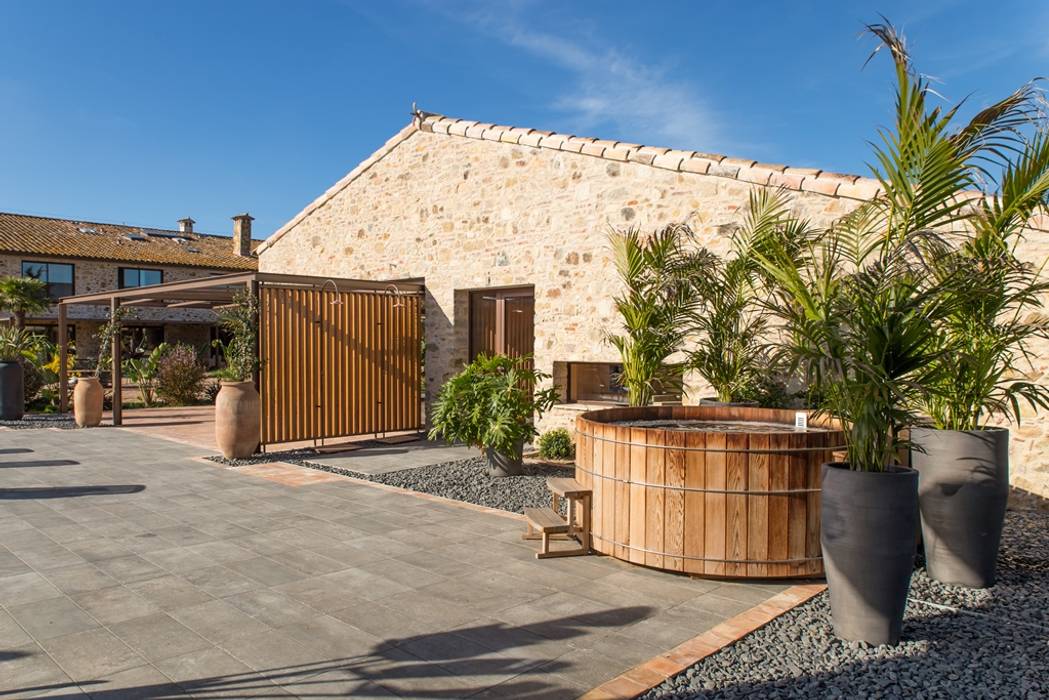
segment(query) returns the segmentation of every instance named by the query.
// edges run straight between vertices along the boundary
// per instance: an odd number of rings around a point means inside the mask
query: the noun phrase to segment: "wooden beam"
[[[153,304],[158,302],[160,300],[153,298],[144,298],[140,299],[135,299],[122,302],[124,306],[139,306]]]
[[[68,409],[68,373],[67,369],[68,349],[67,326],[67,307],[60,303],[57,310],[58,323],[59,367],[58,377],[59,387],[59,413],[66,413]]]
[[[114,426],[122,426],[122,376],[121,367],[122,333],[117,332],[112,339],[111,356],[112,400],[112,421]],[[111,322],[117,315],[120,305],[120,300],[116,298],[110,298],[110,318]]]
[[[190,308],[195,307],[206,308],[210,308],[216,304],[222,304],[226,302],[199,301],[182,301],[169,303],[165,304],[166,308]]]

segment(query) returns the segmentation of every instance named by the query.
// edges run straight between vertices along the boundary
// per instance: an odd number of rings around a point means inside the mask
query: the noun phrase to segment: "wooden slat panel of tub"
[[[769,532],[768,557],[773,562],[780,562],[786,560],[788,553],[789,501],[788,495],[770,495],[768,499],[768,512]],[[790,462],[789,453],[785,451],[775,451],[790,449],[790,434],[772,434],[770,438],[770,447],[773,451],[770,455],[769,480],[770,492],[781,492],[789,488],[789,476]],[[789,576],[790,569],[788,565],[777,563],[769,563],[769,576]]]
[[[726,488],[726,456],[725,451],[727,444],[726,433],[706,433],[708,451],[705,462],[705,488],[709,490],[705,495],[704,513],[705,517],[705,555],[707,559],[704,566],[704,573],[708,575],[725,576],[724,560],[726,555],[726,496],[723,492]]]
[[[747,530],[747,575],[753,577],[768,577],[768,565],[764,562],[768,557],[769,533],[769,497],[767,493],[769,489],[769,471],[770,457],[767,452],[770,445],[769,434],[751,434],[749,440],[751,450],[748,460],[748,490],[758,493],[747,496],[748,525]]]
[[[649,431],[641,428],[632,428],[630,432],[631,436],[630,463],[630,547],[629,560],[634,563],[645,564],[646,560],[644,550],[646,543],[646,487],[642,485],[647,479],[647,438]]]
[[[627,545],[629,538],[630,504],[628,481],[630,477],[630,431],[628,427],[617,426],[615,431],[616,445],[614,498],[615,510],[613,536],[615,543],[615,557],[622,559],[629,559]]]
[[[646,482],[655,486],[647,488],[645,508],[645,561],[647,566],[664,569],[664,530],[666,517],[664,512],[665,498],[665,490],[657,486],[664,484],[666,450],[661,448],[666,445],[665,431],[648,429],[647,434],[647,444],[658,448],[646,450]]]
[[[664,567],[673,571],[683,571],[684,531],[684,487],[686,462],[685,441],[685,431],[669,430],[664,433],[669,449],[665,450],[665,463],[664,480],[668,488],[664,490],[664,510],[665,514],[664,537],[664,550],[667,554],[664,563]]]
[[[686,456],[684,485],[686,489],[684,500],[684,567],[686,572],[701,575],[705,573],[703,557],[705,556],[705,494],[700,490],[706,488],[706,480],[705,476],[707,439],[705,433],[697,431],[686,432]]]
[[[797,575],[804,572],[808,537],[806,533],[807,521],[807,494],[802,491],[808,487],[808,464],[811,453],[796,451],[806,446],[806,434],[790,435],[790,447],[795,450],[790,453],[789,488],[792,492],[789,498],[788,557],[792,562],[790,575]]]
[[[731,493],[726,496],[726,558],[731,561],[725,565],[725,575],[733,577],[745,576],[747,572],[745,561],[747,557],[747,539],[748,535],[747,496],[740,493]],[[729,433],[726,438],[726,490],[733,492],[747,491],[748,463],[749,454],[747,450],[749,443],[748,434]]]

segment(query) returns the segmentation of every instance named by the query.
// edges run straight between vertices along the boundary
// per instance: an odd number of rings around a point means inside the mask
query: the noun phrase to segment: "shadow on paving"
[[[550,679],[548,675],[569,669],[571,664],[561,658],[546,660],[522,654],[514,655],[513,650],[551,641],[581,637],[594,628],[621,626],[639,620],[654,612],[650,607],[635,606],[548,620],[526,626],[530,629],[542,628],[544,638],[527,632],[524,627],[496,623],[380,641],[364,654],[312,663],[290,665],[261,670],[166,683],[117,688],[98,688],[107,682],[102,678],[78,683],[94,699],[182,697],[185,692],[197,698],[287,696],[279,687],[305,697],[347,697],[347,687],[352,687],[352,697],[386,697],[399,692],[422,698],[461,698],[490,690],[499,697],[530,698],[548,697],[558,691],[575,694],[574,689]],[[53,698],[82,697],[75,683],[42,685],[11,691],[19,693],[46,693]],[[508,677],[496,686],[482,681],[470,684],[470,677]],[[404,651],[405,647],[425,650],[425,659]],[[481,646],[478,639],[485,639],[483,652],[473,651]],[[411,687],[400,687],[406,681]]]
[[[38,460],[24,461],[6,462],[0,463],[0,468],[18,468],[41,467],[68,466],[74,466],[81,463],[73,460],[57,459],[52,460]]]
[[[0,450],[0,455],[15,454],[23,454],[30,453],[34,452],[34,450],[27,448],[4,448]]]
[[[0,500],[23,500],[69,498],[88,496],[123,495],[138,493],[146,489],[146,485],[136,484],[127,485],[102,485],[51,487],[36,487],[6,488],[0,489]]]

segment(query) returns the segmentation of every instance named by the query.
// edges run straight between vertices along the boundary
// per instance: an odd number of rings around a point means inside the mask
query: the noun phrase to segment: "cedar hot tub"
[[[810,417],[807,429],[795,429],[795,410],[701,405],[608,409],[584,413],[576,419],[577,442],[576,479],[592,489],[592,548],[598,552],[644,566],[710,577],[741,578],[822,577],[823,573],[820,543],[820,467],[843,447],[844,435],[827,420],[818,423]]]

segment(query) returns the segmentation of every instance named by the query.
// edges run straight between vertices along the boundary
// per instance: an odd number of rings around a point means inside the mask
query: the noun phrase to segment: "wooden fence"
[[[260,355],[261,432],[263,445],[359,435],[418,430],[423,426],[421,391],[423,378],[422,347],[421,295],[373,290],[340,290],[263,284],[259,289],[260,305],[259,351]]]

